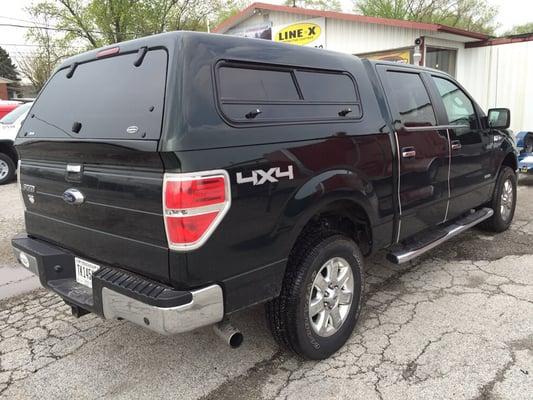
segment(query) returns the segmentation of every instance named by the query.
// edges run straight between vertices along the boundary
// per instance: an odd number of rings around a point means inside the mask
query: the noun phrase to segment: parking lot
[[[355,399],[531,399],[533,391],[533,183],[525,181],[519,185],[517,212],[511,230],[498,235],[489,235],[477,229],[467,232],[411,264],[401,267],[386,263],[383,252],[366,261],[366,302],[357,328],[346,346],[331,359],[320,362],[305,362],[279,349],[270,336],[260,306],[234,316],[233,323],[244,332],[245,342],[241,348],[233,350],[223,344],[209,328],[173,337],[163,337],[127,323],[102,320],[91,315],[76,320],[58,297],[36,287],[36,279],[16,265],[10,249],[9,238],[23,229],[22,212],[15,183],[0,187],[0,397],[14,399],[176,398],[181,399]]]

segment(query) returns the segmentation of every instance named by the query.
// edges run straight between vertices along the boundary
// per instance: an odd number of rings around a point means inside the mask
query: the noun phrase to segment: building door
[[[451,219],[470,209],[478,206],[489,198],[490,184],[492,180],[491,169],[492,139],[489,132],[482,129],[479,117],[476,112],[476,108],[473,102],[463,89],[451,80],[445,77],[433,75],[432,79],[435,84],[445,110],[444,117],[448,119],[442,123],[449,126],[448,130],[451,144],[450,191],[450,204],[447,218]]]
[[[386,90],[388,104],[394,121],[399,158],[399,202],[400,224],[397,240],[401,240],[423,230],[441,223],[445,219],[448,199],[449,149],[447,131],[437,126],[436,114],[425,83],[419,71],[411,69],[392,66],[379,66],[378,71]]]

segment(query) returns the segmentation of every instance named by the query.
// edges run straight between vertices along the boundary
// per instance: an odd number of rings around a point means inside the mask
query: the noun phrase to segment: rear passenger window
[[[308,122],[327,120],[350,120],[362,118],[362,111],[360,101],[355,83],[349,75],[341,72],[311,70],[281,66],[271,66],[259,65],[236,62],[225,62],[218,67],[216,76],[220,109],[226,118],[233,122],[246,123]]]
[[[396,119],[403,123],[405,127],[426,126],[436,125],[436,117],[427,91],[423,83],[419,74],[415,73],[391,71],[387,71],[389,85],[391,90],[388,96],[392,102],[396,112]]]
[[[228,67],[220,68],[220,87],[222,100],[267,100],[271,101],[298,100],[299,96],[290,72],[269,70],[251,69]]]

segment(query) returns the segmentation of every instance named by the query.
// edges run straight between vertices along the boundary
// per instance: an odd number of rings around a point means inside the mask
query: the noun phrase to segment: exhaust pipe
[[[229,320],[226,319],[213,326],[214,332],[228,345],[232,348],[238,348],[242,344],[243,340],[243,334],[230,323]]]

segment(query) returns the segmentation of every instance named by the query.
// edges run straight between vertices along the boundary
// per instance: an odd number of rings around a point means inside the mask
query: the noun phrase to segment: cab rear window
[[[343,72],[311,70],[281,66],[257,65],[234,62],[225,62],[218,66],[216,74],[219,106],[222,113],[231,122],[246,123],[308,122],[326,120],[350,120],[362,118],[361,104],[356,85],[351,76]]]
[[[59,70],[47,84],[38,98],[19,134],[25,136],[53,138],[54,137],[68,137],[84,139],[159,139],[161,134],[167,65],[167,54],[164,49],[149,50],[140,66],[135,66],[134,62],[138,58],[137,53],[129,53],[78,64],[69,79],[69,68]]]

